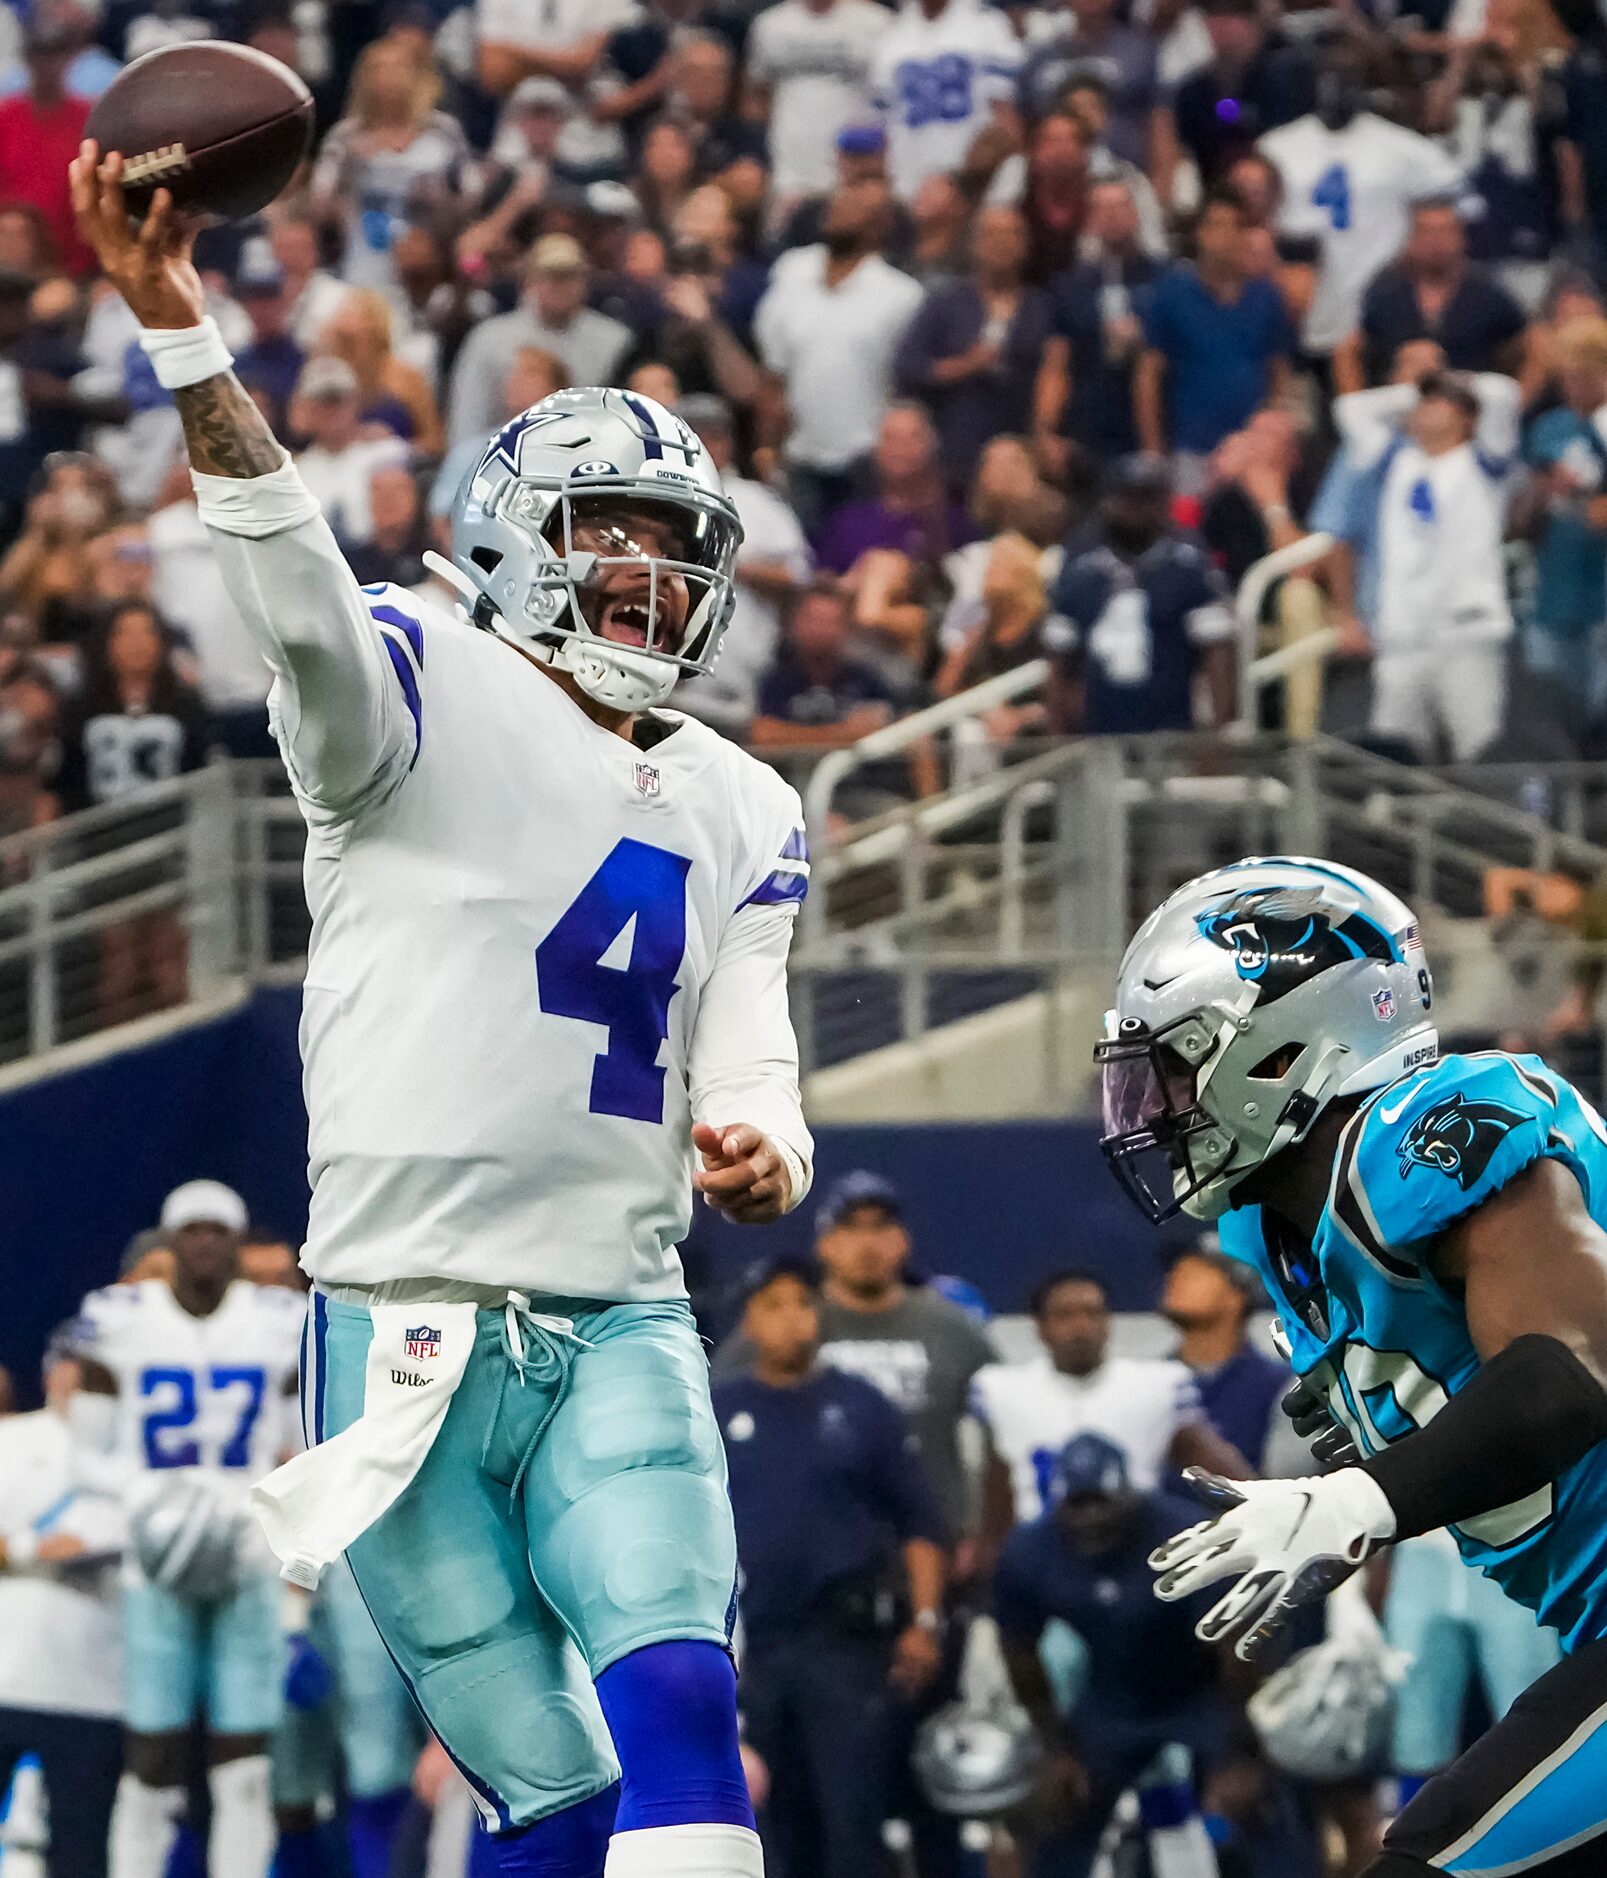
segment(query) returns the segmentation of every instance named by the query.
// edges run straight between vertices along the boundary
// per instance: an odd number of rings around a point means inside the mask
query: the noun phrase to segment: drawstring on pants
[[[505,1301],[503,1335],[508,1368],[504,1370],[482,1448],[482,1465],[486,1462],[504,1399],[509,1373],[516,1374],[522,1388],[529,1378],[539,1386],[553,1385],[552,1399],[522,1451],[510,1489],[510,1512],[516,1505],[523,1477],[541,1438],[567,1394],[574,1361],[578,1352],[595,1347],[575,1331],[572,1319],[533,1311],[526,1295],[510,1290]]]

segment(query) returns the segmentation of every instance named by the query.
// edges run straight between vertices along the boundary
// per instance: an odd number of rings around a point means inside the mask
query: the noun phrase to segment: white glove
[[[1223,1509],[1217,1516],[1177,1535],[1150,1554],[1149,1565],[1162,1574],[1155,1591],[1165,1602],[1181,1599],[1224,1578],[1238,1576],[1238,1582],[1196,1625],[1196,1635],[1212,1644],[1238,1632],[1235,1654],[1250,1662],[1296,1610],[1322,1599],[1395,1534],[1395,1516],[1381,1488],[1360,1468],[1350,1467],[1328,1476],[1286,1480],[1233,1482],[1197,1469],[1188,1470],[1190,1485],[1207,1503]]]

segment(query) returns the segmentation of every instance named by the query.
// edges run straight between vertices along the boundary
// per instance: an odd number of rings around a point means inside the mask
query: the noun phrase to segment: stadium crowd
[[[177,417],[70,224],[64,166],[118,62],[186,36],[238,36],[298,68],[317,97],[321,137],[301,181],[257,221],[210,230],[200,253],[224,335],[361,575],[451,597],[422,563],[476,454],[504,418],[561,385],[619,381],[670,406],[716,453],[746,528],[738,612],[717,671],[676,701],[787,765],[843,743],[911,708],[1047,652],[1056,675],[1041,697],[990,712],[979,733],[994,754],[1042,731],[1128,732],[1220,723],[1235,711],[1232,588],[1255,559],[1320,527],[1340,543],[1310,577],[1283,583],[1265,628],[1277,640],[1338,622],[1341,660],[1372,668],[1359,726],[1401,755],[1475,757],[1516,735],[1558,754],[1595,750],[1607,701],[1603,233],[1607,226],[1607,32],[1588,0],[1434,0],[1286,10],[1275,0],[1068,0],[1063,6],[867,0],[307,1],[287,9],[223,0],[40,0],[0,10],[0,829],[14,830],[203,762],[210,749],[267,754],[263,671],[223,593],[187,488]],[[1287,687],[1287,727],[1302,734],[1321,721],[1322,677],[1312,662]],[[940,780],[926,749],[878,773],[872,804]]]
[[[1279,1408],[1291,1376],[1268,1349],[1252,1278],[1205,1241],[1174,1258],[1151,1316],[1118,1323],[1089,1271],[1047,1266],[1024,1319],[993,1321],[976,1287],[924,1270],[897,1188],[858,1170],[819,1197],[811,1255],[775,1257],[695,1297],[714,1355],[714,1405],[727,1449],[742,1571],[738,1634],[747,1775],[777,1878],[1127,1878],[1321,1878],[1358,1871],[1376,1849],[1382,1818],[1556,1659],[1556,1641],[1433,1538],[1404,1546],[1367,1587],[1391,1643],[1412,1656],[1384,1738],[1340,1662],[1290,1742],[1311,1764],[1294,1777],[1246,1718],[1250,1673],[1192,1633],[1199,1603],[1159,1604],[1147,1553],[1197,1516],[1178,1471],[1188,1464],[1279,1474],[1310,1465]],[[468,1789],[422,1728],[344,1570],[308,1597],[281,1587],[239,1504],[157,1493],[159,1471],[131,1486],[84,1407],[118,1361],[105,1333],[122,1286],[165,1287],[203,1317],[253,1287],[303,1289],[293,1250],[217,1181],[192,1181],[168,1197],[160,1223],[130,1241],[118,1280],[50,1341],[41,1410],[17,1413],[10,1379],[0,1375],[0,1797],[0,1860],[55,1878],[103,1874],[127,1726],[138,1743],[171,1666],[162,1652],[122,1647],[119,1597],[162,1595],[209,1634],[185,1784],[171,1790],[172,1874],[236,1878],[274,1845],[277,1878],[407,1878],[488,1871]],[[973,1711],[1005,1717],[1039,1746],[944,1752],[943,1726],[958,1694]],[[262,1463],[298,1444],[293,1401],[273,1422],[271,1392],[261,1400]],[[255,1797],[227,1783],[271,1737],[271,1773]],[[182,1435],[183,1414],[158,1402],[145,1447]]]

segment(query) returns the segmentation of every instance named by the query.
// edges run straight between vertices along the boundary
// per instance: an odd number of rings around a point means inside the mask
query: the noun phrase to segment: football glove
[[[1281,1400],[1281,1409],[1291,1422],[1297,1435],[1309,1445],[1313,1458],[1323,1467],[1339,1467],[1357,1464],[1362,1458],[1351,1432],[1334,1417],[1325,1394],[1307,1378],[1299,1378]]]
[[[1359,1468],[1346,1468],[1332,1475],[1290,1480],[1232,1482],[1196,1468],[1186,1474],[1196,1494],[1219,1510],[1217,1516],[1180,1533],[1150,1554],[1149,1564],[1161,1575],[1155,1591],[1163,1601],[1176,1601],[1228,1577],[1238,1581],[1196,1624],[1196,1634],[1208,1644],[1235,1638],[1235,1654],[1252,1663],[1297,1610],[1323,1599],[1395,1533],[1395,1516],[1380,1487]]]

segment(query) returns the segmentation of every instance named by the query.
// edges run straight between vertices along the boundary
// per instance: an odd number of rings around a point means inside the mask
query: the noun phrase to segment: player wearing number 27
[[[696,436],[661,406],[612,389],[566,391],[514,419],[493,440],[458,498],[450,576],[466,603],[456,619],[389,588],[358,589],[312,499],[233,375],[164,193],[136,231],[116,189],[119,163],[88,148],[72,168],[78,223],[142,324],[142,341],[184,421],[200,506],[231,593],[274,672],[270,715],[309,832],[305,877],[313,918],[302,1025],[313,1194],[304,1263],[315,1282],[301,1392],[309,1449],[258,1490],[259,1509],[288,1575],[309,1584],[340,1551],[425,1716],[476,1792],[504,1873],[592,1878],[757,1878],[763,1868],[738,1750],[729,1631],[736,1563],[722,1449],[677,1255],[696,1188],[741,1222],[772,1220],[805,1196],[813,1147],[801,1113],[784,962],[808,872],[797,797],[777,776],[697,723],[659,708],[681,675],[708,669],[729,615],[739,523]]]
[[[1232,1636],[1248,1658],[1302,1605],[1323,1596],[1382,1545],[1448,1526],[1466,1559],[1559,1632],[1567,1652],[1457,1764],[1428,1782],[1394,1822],[1368,1878],[1421,1878],[1421,1874],[1600,1873],[1607,1804],[1607,1179],[1607,1128],[1590,1103],[1533,1056],[1438,1056],[1429,970],[1410,909],[1367,877],[1324,862],[1276,858],[1244,861],[1189,882],[1150,917],[1128,948],[1099,1056],[1104,1080],[1106,1159],[1153,1219],[1179,1212],[1218,1220],[1222,1250],[1255,1266],[1276,1303],[1299,1382],[1285,1406],[1332,1471],[1301,1480],[1234,1484],[1204,1475],[1195,1484],[1219,1513],[1154,1554],[1163,1599],[1232,1581],[1198,1628],[1207,1641]]]

